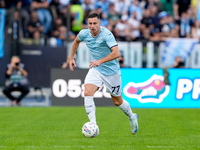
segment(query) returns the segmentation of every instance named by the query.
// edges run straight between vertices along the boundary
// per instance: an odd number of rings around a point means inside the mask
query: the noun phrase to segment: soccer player
[[[65,64],[69,64],[69,69],[74,72],[74,67],[76,67],[76,62],[75,64],[74,56],[78,48],[80,42],[83,41],[85,42],[89,49],[91,54],[92,60],[89,65],[90,68],[87,74],[85,79],[84,104],[86,112],[90,121],[96,123],[96,115],[95,113],[96,109],[95,104],[93,98],[96,91],[104,84],[105,84],[108,93],[110,93],[112,98],[113,103],[121,109],[129,118],[131,126],[131,130],[132,134],[136,133],[138,129],[138,115],[132,112],[131,108],[128,102],[122,99],[121,84],[121,77],[119,64],[117,59],[120,55],[119,48],[118,50],[118,45],[113,35],[109,30],[104,27],[100,26],[101,24],[99,14],[93,13],[89,15],[87,20],[88,22],[89,29],[82,29],[77,36],[73,42],[72,49],[71,53]]]

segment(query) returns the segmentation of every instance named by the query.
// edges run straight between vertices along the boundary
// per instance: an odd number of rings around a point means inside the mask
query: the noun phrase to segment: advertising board
[[[165,85],[164,81],[163,70],[161,69],[121,69],[122,75],[123,98],[130,103],[131,107],[138,108],[200,108],[200,101],[199,97],[200,91],[200,69],[169,69],[169,79],[170,85]]]
[[[200,91],[200,69],[168,69],[169,75],[169,79],[170,85],[166,85],[164,82],[163,69],[143,69],[121,68],[122,86],[122,95],[125,100],[129,102],[130,106],[133,108],[200,108],[200,97],[199,99]],[[83,105],[84,89],[84,79],[89,69],[76,69],[73,73],[69,70],[65,69],[52,69],[51,72],[52,99],[52,105]],[[104,87],[95,94],[95,102],[97,106],[114,106],[112,102],[108,93],[106,93],[106,88]]]
[[[84,80],[86,75],[88,71],[88,69],[75,69],[75,71],[71,71],[67,69],[53,68],[51,71],[51,80],[52,98],[51,96],[53,106],[82,106],[84,103],[83,99],[84,95]],[[95,104],[98,106],[114,106],[114,104],[113,104],[109,94],[106,92],[106,88],[104,87],[102,87],[99,91],[95,93]]]

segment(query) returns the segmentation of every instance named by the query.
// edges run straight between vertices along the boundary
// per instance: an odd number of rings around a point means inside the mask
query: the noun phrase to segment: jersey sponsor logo
[[[125,96],[130,97],[128,98],[133,98],[137,99],[140,103],[146,103],[150,102],[157,103],[161,103],[165,97],[169,94],[170,89],[168,85],[164,85],[166,84],[162,81],[164,81],[164,78],[165,77],[154,74],[153,76],[146,81],[144,82],[138,83],[130,82],[124,87],[123,91]]]

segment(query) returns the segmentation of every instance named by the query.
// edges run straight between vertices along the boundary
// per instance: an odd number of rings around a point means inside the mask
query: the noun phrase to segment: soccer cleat
[[[138,129],[138,115],[134,113],[134,116],[136,116],[132,119],[130,119],[131,129],[131,131],[133,135],[137,133]]]

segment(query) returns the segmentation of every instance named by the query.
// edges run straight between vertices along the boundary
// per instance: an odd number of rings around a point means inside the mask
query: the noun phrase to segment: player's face
[[[94,36],[98,35],[100,31],[100,27],[101,23],[99,19],[95,17],[96,18],[88,18],[88,24],[90,31],[91,29],[91,34]]]

